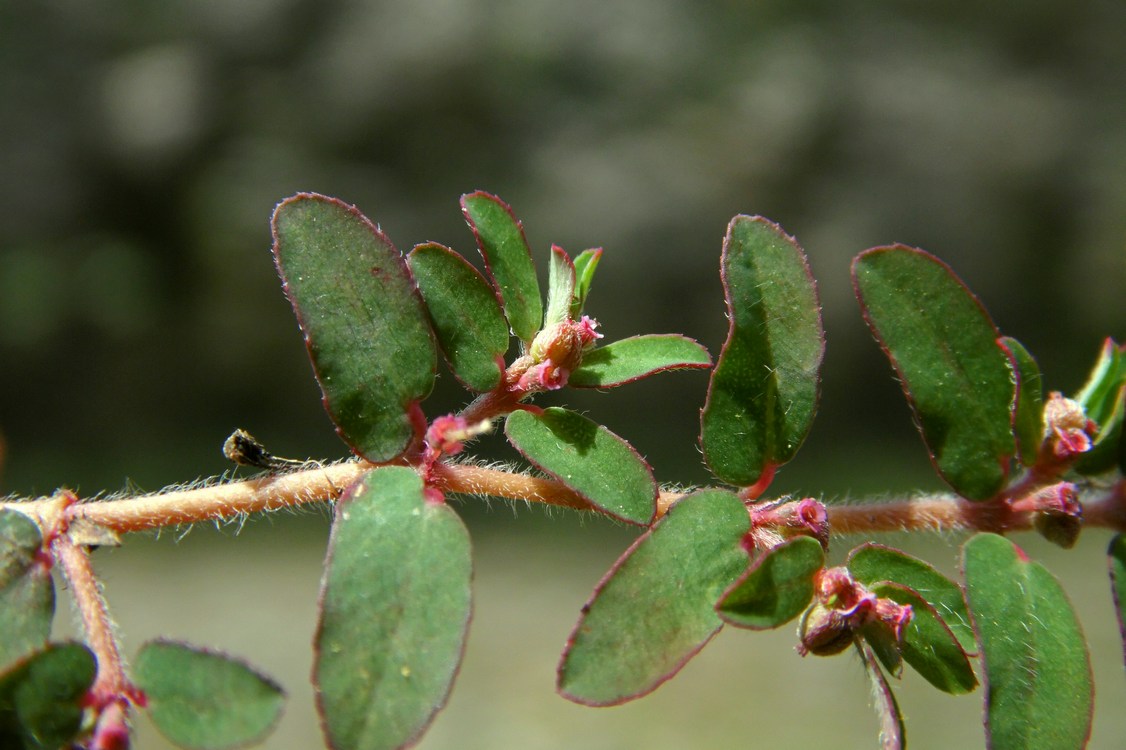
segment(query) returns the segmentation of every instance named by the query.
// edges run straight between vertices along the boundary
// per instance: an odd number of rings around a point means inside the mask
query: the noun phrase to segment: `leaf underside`
[[[446,701],[462,655],[471,609],[470,581],[472,569],[468,534],[459,517],[447,505],[428,502],[419,474],[407,467],[377,467],[351,487],[338,505],[322,585],[319,626],[315,637],[314,683],[328,745],[335,750],[379,750],[404,747],[418,738]]]
[[[617,704],[645,695],[673,676],[723,626],[714,605],[724,591],[746,567],[748,559],[740,541],[750,528],[749,515],[742,501],[732,493],[719,490],[705,490],[685,496],[633,544],[599,584],[570,637],[558,670],[559,693],[578,703],[600,706]]]

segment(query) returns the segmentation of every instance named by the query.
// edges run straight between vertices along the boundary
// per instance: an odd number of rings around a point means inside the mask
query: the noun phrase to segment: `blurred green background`
[[[268,219],[275,202],[301,189],[333,194],[358,205],[404,250],[427,239],[474,251],[456,205],[459,194],[482,187],[512,203],[542,265],[550,243],[607,249],[588,307],[610,340],[642,332],[686,332],[717,352],[726,332],[717,260],[726,222],[737,212],[769,216],[798,238],[820,283],[828,340],[820,416],[804,450],[778,477],[777,489],[839,499],[938,488],[897,386],[859,317],[848,279],[848,261],[862,248],[896,241],[926,248],[950,263],[985,301],[1000,327],[1038,355],[1051,388],[1077,389],[1104,335],[1126,336],[1126,4],[1112,0],[979,3],[649,2],[201,0],[91,3],[0,3],[0,421],[7,448],[0,493],[151,489],[227,471],[218,446],[235,427],[247,428],[282,456],[339,457],[344,452],[322,410],[297,329],[271,266]],[[474,502],[464,508],[476,541],[478,602],[467,658],[449,707],[421,748],[619,748],[876,746],[863,674],[855,658],[799,659],[791,634],[723,633],[683,674],[645,700],[618,709],[583,709],[553,696],[556,656],[592,585],[634,534],[598,519]],[[248,521],[243,529],[172,531],[96,555],[129,652],[156,633],[185,638],[247,656],[291,691],[290,710],[268,748],[310,748],[320,744],[307,683],[315,598],[329,517],[323,509]],[[632,440],[664,481],[707,482],[694,442],[706,375],[676,372],[608,394],[566,394],[566,401]],[[1024,536],[1019,540],[1065,578],[1094,644],[1099,697],[1093,747],[1122,747],[1126,693],[1102,559],[1107,533],[1094,531],[1067,555]],[[948,699],[908,675],[900,692],[914,749],[981,746],[979,697]],[[952,571],[958,538],[900,540]],[[462,396],[446,375],[426,408],[432,415],[455,409]],[[165,748],[142,719],[139,748]],[[486,456],[507,458],[497,440],[485,440]]]

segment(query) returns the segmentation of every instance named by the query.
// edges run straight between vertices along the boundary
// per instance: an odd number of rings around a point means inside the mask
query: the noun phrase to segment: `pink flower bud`
[[[1065,460],[1073,458],[1090,450],[1092,445],[1091,438],[1096,434],[1098,427],[1087,417],[1080,403],[1063,396],[1060,392],[1052,392],[1044,407],[1045,439],[1050,446],[1053,454],[1057,459]]]

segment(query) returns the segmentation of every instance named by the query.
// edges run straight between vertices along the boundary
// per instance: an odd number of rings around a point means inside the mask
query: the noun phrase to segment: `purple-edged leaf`
[[[471,561],[468,534],[460,519],[448,505],[430,502],[419,476],[407,467],[383,467],[373,470],[351,487],[338,503],[321,592],[321,612],[315,640],[314,686],[328,744],[335,750],[401,748],[417,740],[446,700],[462,656],[471,607]]]
[[[402,256],[378,228],[354,207],[329,197],[302,193],[283,201],[275,210],[272,221],[276,264],[304,335],[327,410],[343,440],[359,455],[375,462],[387,461],[401,454],[415,433],[411,412],[431,390],[436,372],[436,349],[424,307]]]
[[[470,389],[480,392],[492,390],[499,384],[503,373],[503,358],[509,344],[508,326],[489,282],[463,258],[452,250],[436,243],[427,243],[416,246],[409,254],[407,260],[424,301],[439,344],[455,376]]]
[[[1016,385],[1016,395],[1012,405],[1012,426],[1021,462],[1026,466],[1035,465],[1044,435],[1043,410],[1043,389],[1041,372],[1034,358],[1020,342],[1010,337],[1000,337],[999,342],[1007,356],[1012,375]]]
[[[1059,583],[1041,564],[1030,561],[1022,551],[1005,538],[994,534],[977,534],[963,546],[963,566],[968,604],[981,647],[986,691],[986,729],[991,750],[1066,750],[1084,747],[1090,732],[1093,691],[1091,669],[1086,643],[1074,611]]]
[[[96,664],[94,656],[86,646],[76,643],[52,644],[12,666],[0,675],[0,747],[26,750],[68,747],[81,731],[87,694],[95,678]]]
[[[510,443],[538,468],[558,479],[594,505],[612,516],[634,524],[648,525],[655,515],[658,488],[649,466],[626,441],[581,414],[552,406],[537,414],[526,410],[513,411],[506,420],[505,433]]]
[[[706,349],[692,339],[676,334],[652,334],[626,338],[584,353],[581,365],[570,374],[567,384],[574,387],[609,388],[632,382],[666,370],[706,368],[711,365],[711,359]]]
[[[1009,461],[1015,450],[1010,415],[1014,389],[1007,358],[997,343],[998,331],[978,300],[944,263],[923,251],[899,245],[869,249],[857,256],[852,265],[853,282],[865,319],[894,365],[938,472],[960,494],[971,499],[986,499],[998,494],[1007,479]]]
[[[42,538],[38,527],[29,517],[15,510],[0,509],[0,635],[0,670],[45,646],[49,636],[54,610],[54,590],[49,564],[42,554]]]
[[[1111,587],[1112,594],[1120,629],[1120,635],[1123,642],[1124,659],[1126,659],[1126,535],[1120,534],[1114,537],[1109,546],[1108,552]]]
[[[146,711],[161,734],[179,747],[204,750],[234,747],[258,741],[267,735],[280,717],[286,697],[281,687],[243,662],[222,654],[167,640],[155,640],[143,645],[133,666],[132,674],[136,685],[144,691],[147,701]]]
[[[957,638],[963,649],[968,653],[975,653],[977,644],[961,587],[927,563],[895,549],[874,543],[866,543],[852,550],[848,557],[847,566],[854,578],[861,583],[869,585],[882,581],[888,581],[902,585],[918,593],[933,607]]]
[[[517,220],[510,207],[498,198],[481,190],[461,197],[462,211],[473,232],[489,272],[500,295],[509,324],[514,334],[528,345],[540,328],[543,318],[543,305],[535,269],[521,223]]]
[[[558,689],[562,695],[579,703],[596,706],[617,704],[645,695],[673,676],[723,625],[715,609],[716,601],[746,567],[748,559],[740,541],[750,528],[750,517],[742,501],[732,493],[719,490],[704,490],[685,496],[633,544],[599,584],[570,637],[558,671]]]
[[[900,649],[903,659],[935,687],[945,692],[957,695],[973,691],[977,685],[977,680],[965,651],[951,630],[933,606],[917,592],[898,583],[881,582],[871,585],[870,590],[881,598],[889,599],[901,605],[912,606],[912,618],[904,630]]]
[[[542,327],[547,329],[568,319],[576,287],[576,270],[570,258],[562,248],[552,245],[549,266],[549,277],[547,306]]]
[[[774,547],[760,557],[725,593],[717,605],[717,611],[726,622],[737,626],[754,629],[768,629],[777,627],[795,618],[807,608],[814,594],[814,577],[824,567],[825,557],[821,544],[811,537],[799,536]]]
[[[701,442],[706,462],[716,478],[739,486],[753,485],[767,469],[791,460],[805,438],[815,413],[818,391],[818,373],[825,348],[815,284],[800,246],[776,225],[760,217],[736,216],[729,225],[723,248],[721,268],[729,319],[729,333],[712,376],[701,422]]]
[[[583,312],[590,288],[602,254],[602,248],[583,250],[573,261],[576,277],[576,283],[573,299],[570,310],[570,319],[579,320]]]
[[[906,746],[905,729],[903,719],[893,692],[872,650],[866,642],[856,640],[856,646],[861,655],[869,679],[874,706],[876,710],[880,725],[879,737],[882,750],[903,750]]]

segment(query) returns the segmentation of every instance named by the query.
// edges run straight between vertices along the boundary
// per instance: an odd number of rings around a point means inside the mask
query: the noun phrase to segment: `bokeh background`
[[[1126,5],[1115,0],[916,3],[418,0],[414,2],[287,0],[56,1],[0,4],[0,423],[7,447],[0,492],[34,496],[64,485],[80,492],[151,490],[227,471],[218,446],[236,426],[250,430],[281,456],[341,457],[269,254],[268,216],[278,200],[303,189],[332,194],[359,205],[403,249],[430,239],[473,252],[456,198],[478,187],[502,195],[523,219],[540,264],[550,243],[607,250],[588,307],[610,340],[644,332],[686,332],[717,352],[726,332],[717,259],[726,222],[736,213],[768,215],[803,243],[820,286],[828,339],[820,415],[800,456],[779,475],[777,489],[837,500],[939,489],[895,382],[858,316],[848,278],[850,257],[868,246],[901,242],[929,249],[950,263],[986,302],[999,326],[1037,354],[1051,388],[1077,389],[1104,335],[1126,336]],[[861,668],[853,657],[799,659],[790,633],[723,632],[680,676],[644,700],[617,709],[580,709],[552,693],[557,654],[593,584],[635,534],[599,519],[477,501],[463,507],[477,546],[477,601],[468,654],[450,705],[421,748],[589,748],[874,747],[876,729]],[[137,537],[96,556],[129,653],[158,633],[222,648],[249,658],[288,687],[291,707],[266,748],[319,747],[308,679],[315,599],[329,512],[313,509],[223,526]],[[664,481],[707,482],[694,439],[707,376],[677,372],[607,394],[568,394],[565,401],[632,440]],[[1120,748],[1126,729],[1121,651],[1105,578],[1105,532],[1092,531],[1068,554],[1025,534],[1018,540],[1065,579],[1093,643],[1099,697],[1092,748]],[[949,699],[910,674],[899,690],[913,748],[981,747],[980,696]],[[891,540],[954,571],[958,537]],[[458,407],[462,395],[445,375],[426,409],[435,415]],[[138,748],[168,747],[141,718]],[[497,440],[485,440],[485,456],[508,458]],[[64,604],[59,634],[74,631]]]

